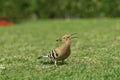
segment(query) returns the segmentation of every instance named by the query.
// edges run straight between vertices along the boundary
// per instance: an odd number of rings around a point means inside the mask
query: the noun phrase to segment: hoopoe
[[[73,35],[77,34],[76,33],[69,35],[65,35],[61,37],[57,40],[55,41],[58,41],[62,43],[59,47],[51,50],[47,55],[39,57],[37,58],[40,59],[42,57],[46,58],[50,58],[54,60],[55,62],[54,63],[56,67],[57,65],[58,60],[59,61],[63,61],[61,62],[64,63],[64,60],[69,57],[69,56],[71,53],[71,48],[70,50],[71,43],[71,39],[74,38],[78,38]]]

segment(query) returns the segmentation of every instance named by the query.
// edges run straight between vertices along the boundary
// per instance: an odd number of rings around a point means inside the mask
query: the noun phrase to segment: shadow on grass
[[[50,61],[44,62],[46,61],[40,61],[41,64],[46,65],[54,65],[54,61]],[[57,62],[57,65],[68,65],[68,63],[64,62],[65,63],[59,62]]]

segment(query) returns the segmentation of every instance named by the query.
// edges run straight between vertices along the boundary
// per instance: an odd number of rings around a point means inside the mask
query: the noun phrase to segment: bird
[[[66,34],[56,40],[56,41],[61,42],[61,45],[56,48],[53,49],[45,55],[43,56],[38,57],[37,59],[44,58],[49,58],[53,60],[54,60],[55,67],[56,65],[57,67],[57,62],[60,61],[62,61],[63,64],[65,60],[66,59],[70,56],[71,52],[71,48],[70,50],[71,44],[71,39],[76,38],[78,37],[74,36],[74,35],[78,33],[74,33],[72,34]]]

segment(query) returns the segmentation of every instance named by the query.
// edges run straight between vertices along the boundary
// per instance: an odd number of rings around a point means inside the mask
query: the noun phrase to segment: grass
[[[75,20],[42,20],[34,22],[28,22],[16,25],[14,25],[10,27],[0,27],[0,80],[120,80],[120,19],[78,19]],[[46,53],[61,44],[54,41],[57,39],[61,36],[67,33],[75,33],[73,32],[77,32],[79,38],[75,39],[72,40],[72,44],[71,47],[72,53],[70,57],[66,60],[66,64],[62,65],[60,65],[57,67],[50,63],[49,59],[42,59],[38,60],[36,59],[37,57]]]

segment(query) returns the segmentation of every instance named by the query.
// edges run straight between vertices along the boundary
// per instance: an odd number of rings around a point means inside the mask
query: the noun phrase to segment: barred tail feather
[[[41,56],[36,59],[46,58],[49,58],[48,54],[49,55],[48,53],[47,55]]]
[[[43,56],[43,58],[49,58],[48,55],[44,55],[46,56]]]

